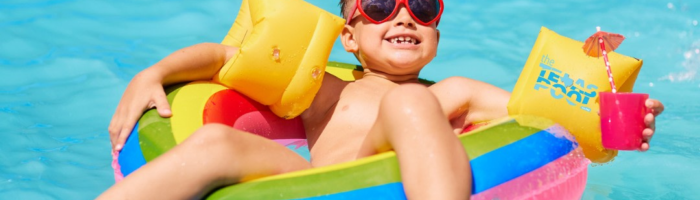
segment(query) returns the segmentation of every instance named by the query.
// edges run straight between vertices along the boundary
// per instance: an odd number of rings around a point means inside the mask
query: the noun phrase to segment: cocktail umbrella
[[[584,42],[583,51],[588,55],[594,57],[598,57],[603,56],[612,90],[613,93],[615,93],[616,89],[607,54],[607,51],[614,51],[622,42],[626,38],[619,34],[611,33],[600,31],[600,27],[595,27],[597,28],[597,32],[591,36]]]

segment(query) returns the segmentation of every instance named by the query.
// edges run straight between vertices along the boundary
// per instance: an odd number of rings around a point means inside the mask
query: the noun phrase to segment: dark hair
[[[346,15],[345,10],[347,5],[347,1],[349,0],[340,0],[339,4],[341,11],[341,16],[344,18],[348,17],[344,15]]]

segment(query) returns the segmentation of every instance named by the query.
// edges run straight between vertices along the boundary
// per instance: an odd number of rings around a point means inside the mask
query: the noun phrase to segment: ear
[[[354,36],[354,27],[347,25],[346,24],[341,33],[341,42],[344,48],[347,52],[356,53],[357,53],[358,49],[358,46]]]
[[[435,46],[439,45],[440,36],[440,32],[439,29],[436,29],[437,35],[437,45]],[[435,56],[436,58],[438,54],[437,53],[438,49],[437,51],[438,48],[436,48],[436,51]]]
[[[439,29],[436,29],[437,33],[437,40],[439,44],[440,37],[440,33]]]

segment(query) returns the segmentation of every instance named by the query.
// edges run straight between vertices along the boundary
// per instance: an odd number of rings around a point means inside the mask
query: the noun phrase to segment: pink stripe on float
[[[585,186],[587,178],[587,167],[590,161],[585,158],[580,147],[566,155],[535,170],[512,180],[477,194],[472,195],[471,199],[477,200],[484,199],[577,199],[582,196]]]
[[[570,176],[567,180],[557,181],[553,186],[548,189],[544,188],[534,195],[527,198],[528,199],[580,199],[584,192],[587,179],[587,170],[579,170]]]
[[[112,161],[112,167],[114,170],[115,182],[120,182],[123,178],[124,180],[124,176],[121,171],[121,168],[118,162],[119,152],[113,150],[112,153],[113,160]]]
[[[306,139],[274,139],[273,141],[277,142],[279,144],[285,146],[293,145],[297,146],[294,148],[297,149],[304,146],[307,146],[308,144]]]

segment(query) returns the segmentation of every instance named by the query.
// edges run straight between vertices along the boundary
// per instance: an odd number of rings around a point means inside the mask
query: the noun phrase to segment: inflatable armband
[[[219,73],[215,75],[214,80],[238,91],[260,103],[270,106],[273,112],[277,115],[284,118],[293,118],[309,107],[322,82],[326,64],[333,44],[343,27],[345,20],[301,0],[256,0],[252,1],[244,0],[237,18],[222,44],[240,47],[237,53],[224,65]]]
[[[603,59],[587,56],[581,49],[583,43],[560,35],[542,26],[540,33],[514,89],[508,105],[509,115],[535,115],[551,119],[568,129],[576,138],[582,147],[587,157],[595,162],[601,163],[609,161],[617,154],[617,150],[609,150],[602,147],[601,138],[598,99],[600,92],[611,91]],[[614,79],[620,92],[631,92],[643,61],[612,52],[609,57]]]

